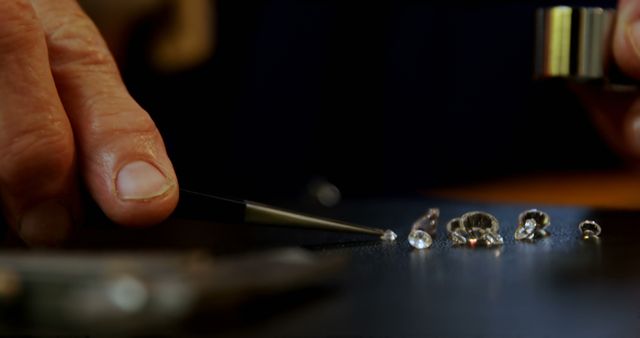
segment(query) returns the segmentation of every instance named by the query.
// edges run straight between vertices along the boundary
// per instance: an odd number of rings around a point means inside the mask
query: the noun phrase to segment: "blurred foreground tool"
[[[116,253],[102,254],[82,252],[73,253],[51,252],[17,252],[0,254],[0,332],[20,332],[24,329],[35,330],[60,330],[80,332],[142,332],[179,327],[193,315],[205,313],[214,315],[228,311],[257,298],[274,296],[276,301],[290,292],[328,285],[346,267],[347,259],[343,256],[318,256],[301,249],[281,249],[272,251],[217,258],[199,252],[185,253]]]

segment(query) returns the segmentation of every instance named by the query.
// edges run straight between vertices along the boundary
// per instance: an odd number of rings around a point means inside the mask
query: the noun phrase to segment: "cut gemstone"
[[[499,223],[497,219],[492,215],[488,213],[479,211],[474,211],[463,214],[460,218],[460,222],[461,226],[469,231],[472,229],[491,229],[497,232],[499,228]]]
[[[504,241],[501,235],[497,233],[495,233],[491,231],[485,231],[481,238],[484,245],[488,247],[499,246],[504,244]]]
[[[397,235],[396,233],[389,229],[387,229],[384,233],[384,234],[379,237],[384,241],[395,241],[397,237]]]
[[[598,236],[591,230],[585,230],[583,233],[583,239],[587,239],[598,238]]]
[[[540,210],[536,209],[532,209],[524,211],[520,214],[518,219],[520,224],[524,224],[528,220],[535,220],[537,229],[540,230],[547,228],[550,224],[550,218],[548,214]]]
[[[499,224],[496,218],[488,213],[480,212],[470,212],[465,214],[462,218],[451,220],[447,225],[447,230],[451,241],[454,246],[467,246],[472,248],[478,246],[485,246],[490,247],[503,245],[504,240],[498,232]]]
[[[599,224],[594,221],[588,220],[584,221],[579,224],[579,229],[583,235],[583,237],[587,238],[597,237],[599,236],[601,232],[601,228]]]
[[[514,236],[516,240],[533,240],[536,234],[537,226],[538,226],[537,222],[533,219],[527,219],[523,224],[519,225],[516,231]]]
[[[436,234],[437,226],[439,215],[439,208],[430,208],[426,213],[413,223],[412,229],[417,230],[422,230],[433,236]]]
[[[427,248],[431,246],[433,241],[430,235],[426,232],[422,230],[412,230],[408,237],[408,242],[409,240],[410,245],[417,249],[423,249]]]
[[[454,246],[455,245],[466,245],[468,241],[466,234],[462,229],[456,229],[450,233],[450,238]]]

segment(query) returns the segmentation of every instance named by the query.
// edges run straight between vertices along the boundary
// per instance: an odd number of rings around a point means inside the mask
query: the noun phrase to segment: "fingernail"
[[[34,207],[25,212],[20,220],[18,232],[23,240],[28,244],[38,246],[48,246],[58,244],[64,240],[71,229],[72,223],[70,214],[66,207],[59,202],[54,200],[45,202]]]
[[[640,20],[632,23],[628,26],[627,31],[628,38],[630,42],[637,57],[640,58]]]
[[[121,168],[116,179],[116,187],[119,198],[126,200],[148,200],[161,195],[168,191],[171,186],[169,181],[155,166],[143,161],[136,161],[128,164]]]

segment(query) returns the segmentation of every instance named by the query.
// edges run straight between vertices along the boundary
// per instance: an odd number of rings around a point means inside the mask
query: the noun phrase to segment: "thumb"
[[[622,71],[630,76],[640,80],[640,1],[636,0],[619,0],[618,8],[617,21],[613,38],[613,51],[615,60]]]

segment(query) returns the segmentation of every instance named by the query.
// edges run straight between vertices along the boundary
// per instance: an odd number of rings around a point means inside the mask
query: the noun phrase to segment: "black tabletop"
[[[220,257],[233,257],[240,253],[255,252],[274,247],[301,247],[320,257],[341,255],[348,259],[347,267],[329,278],[323,278],[323,287],[315,287],[253,300],[212,314],[201,314],[178,329],[195,335],[292,337],[634,337],[640,335],[640,246],[638,242],[640,213],[635,212],[537,205],[509,205],[479,204],[411,198],[396,199],[347,201],[332,209],[298,208],[318,214],[372,226],[394,229],[400,237],[392,244],[370,236],[308,230],[240,225],[219,225],[176,219],[151,229],[114,229],[107,226],[87,229],[71,247],[96,250],[109,250],[115,247],[144,252],[148,248],[176,249],[203,248]],[[447,237],[444,225],[450,219],[472,210],[481,210],[494,214],[500,222],[500,232],[506,241],[501,248],[477,248],[453,247]],[[532,207],[546,211],[551,217],[550,236],[533,243],[517,242],[513,236],[519,213]],[[420,251],[411,248],[406,239],[412,223],[429,207],[440,207],[441,217],[437,235],[431,248]],[[577,225],[584,219],[593,219],[601,224],[603,231],[599,242],[582,240]]]
[[[243,335],[293,337],[615,337],[637,337],[640,333],[640,244],[636,238],[640,233],[639,214],[630,212],[598,211],[581,208],[537,206],[551,215],[550,236],[535,243],[516,242],[513,235],[520,211],[535,206],[450,203],[421,200],[386,200],[344,204],[331,215],[374,226],[391,227],[400,235],[396,243],[384,243],[379,241],[343,242],[350,236],[316,233],[315,239],[306,238],[306,247],[321,254],[343,254],[351,256],[351,263],[338,283],[338,289],[293,308],[226,331],[230,336]],[[494,214],[501,223],[500,231],[505,240],[504,246],[496,249],[452,247],[446,236],[444,225],[447,220],[470,210],[482,210]],[[433,247],[422,251],[411,249],[406,239],[412,222],[428,207],[441,206],[441,221]],[[594,219],[603,226],[600,243],[582,240],[577,225],[583,219]]]

